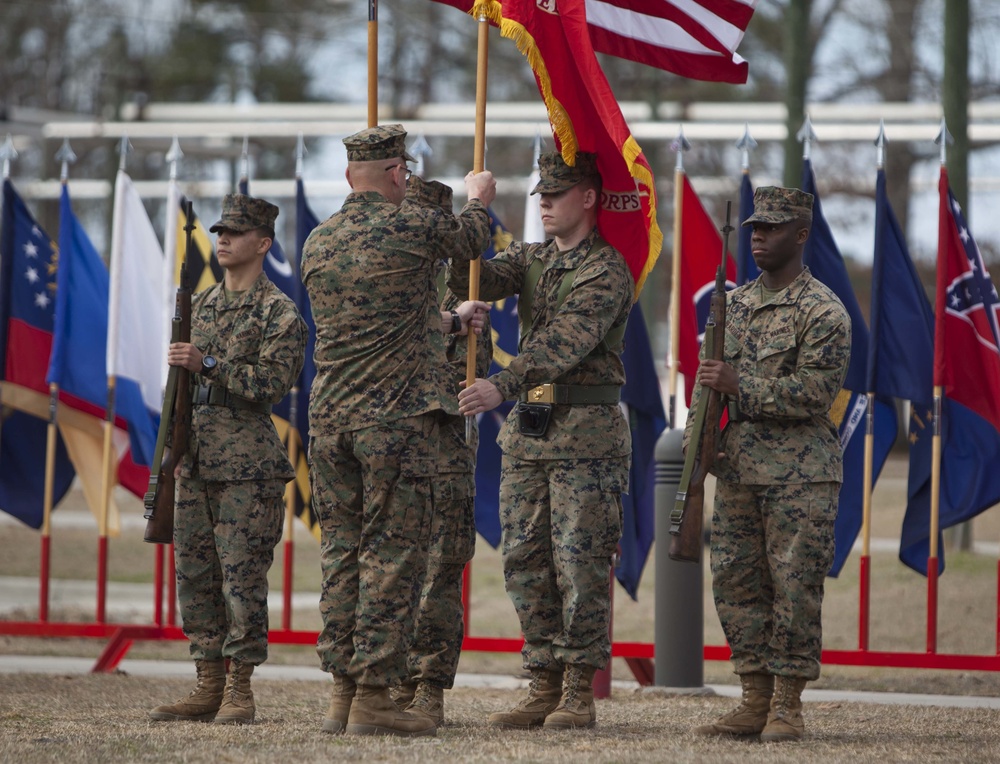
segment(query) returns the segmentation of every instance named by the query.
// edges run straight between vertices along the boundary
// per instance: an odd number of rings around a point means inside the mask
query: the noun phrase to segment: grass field
[[[652,762],[664,761],[769,762],[1000,761],[1000,711],[867,705],[863,703],[807,703],[808,740],[800,745],[783,746],[694,739],[687,730],[726,711],[734,701],[725,698],[667,697],[616,690],[611,699],[599,702],[599,727],[586,733],[495,733],[482,724],[489,712],[510,706],[517,697],[510,691],[461,688],[447,694],[448,722],[438,738],[409,741],[330,737],[317,732],[329,691],[325,682],[255,681],[259,710],[258,724],[238,729],[195,724],[156,724],[146,721],[148,707],[186,694],[190,681],[133,677],[120,674],[83,676],[0,675],[0,761],[39,762],[244,762],[349,760],[427,762],[441,761]],[[939,653],[993,654],[996,649],[997,556],[948,550],[947,569],[940,582]],[[879,546],[872,554],[871,649],[923,652],[926,644],[926,582]],[[1000,696],[1000,676],[990,673],[857,668],[825,665],[817,688]],[[472,572],[471,633],[480,636],[518,636],[518,623],[503,587],[499,554],[479,539]],[[858,564],[855,552],[839,579],[828,579],[824,612],[825,647],[854,650],[858,642]],[[52,537],[52,574],[55,579],[95,580],[97,543],[94,528],[61,528],[57,516]],[[616,588],[614,634],[621,641],[653,642],[655,573],[651,555],[636,602]],[[109,579],[143,586],[152,582],[153,552],[134,525],[110,543]],[[898,539],[905,494],[905,462],[891,462],[875,490],[872,537]],[[38,576],[39,534],[10,523],[0,525],[0,576]],[[97,657],[104,644],[97,640],[0,637],[0,653]],[[314,592],[319,590],[318,544],[299,526],[295,533],[295,591]],[[520,674],[520,655],[466,652],[459,667],[462,673]],[[186,643],[136,643],[127,657],[187,660]],[[312,647],[274,645],[269,663],[317,665]],[[706,645],[724,643],[705,572],[703,625]],[[51,612],[50,620],[94,620],[92,598]],[[987,513],[976,519],[975,540],[994,543],[1000,536],[1000,520]],[[293,628],[318,630],[318,609],[300,606],[293,612]],[[706,683],[736,683],[728,663],[707,662]],[[123,515],[141,515],[137,500],[118,493]],[[34,619],[38,611],[30,609],[0,614],[5,620]],[[272,588],[281,588],[282,545],[272,571]],[[615,679],[632,678],[624,661],[613,662]],[[80,496],[70,496],[67,508],[82,509]]]

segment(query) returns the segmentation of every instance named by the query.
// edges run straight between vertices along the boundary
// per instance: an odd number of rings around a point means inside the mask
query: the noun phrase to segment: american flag
[[[592,44],[596,52],[631,60],[696,80],[743,83],[748,79],[748,64],[736,52],[759,0],[586,0],[586,15]],[[480,5],[472,0],[437,0],[467,12]],[[536,0],[538,10],[553,14],[558,13],[556,0]],[[485,5],[505,6],[504,0],[489,0]]]
[[[591,38],[596,51],[638,62],[696,80],[745,83],[748,75],[748,63],[736,52],[759,0],[587,0],[586,7]]]

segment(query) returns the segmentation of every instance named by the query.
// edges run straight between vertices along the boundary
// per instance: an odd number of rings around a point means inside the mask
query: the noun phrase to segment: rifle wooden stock
[[[168,375],[149,484],[144,499],[146,525],[144,542],[170,544],[173,540],[175,492],[175,470],[188,449],[190,437],[192,402],[191,393],[191,372],[182,367],[170,366]],[[180,283],[176,293],[171,343],[182,342],[189,343],[191,338],[191,291],[187,276],[187,253],[191,248],[191,233],[194,229],[192,206],[188,201],[187,211],[185,260],[182,264]],[[169,432],[171,445],[166,445]]]
[[[667,555],[674,560],[699,563],[703,545],[704,483],[717,457],[719,447],[720,423],[722,412],[722,393],[706,386],[702,386],[692,430],[692,437],[685,455],[685,462],[674,507],[670,514],[670,544]],[[706,359],[724,361],[726,314],[725,267],[730,231],[731,203],[728,202],[721,263],[717,271],[715,288],[711,297],[709,317],[705,329],[704,350]]]
[[[670,543],[668,555],[673,560],[699,563],[703,544],[704,484],[718,453],[719,420],[721,416],[721,393],[703,386],[697,408],[692,439],[688,446],[684,468],[674,508],[670,516]],[[706,356],[722,361],[721,354],[715,346],[719,337],[719,325],[710,317],[705,336]]]

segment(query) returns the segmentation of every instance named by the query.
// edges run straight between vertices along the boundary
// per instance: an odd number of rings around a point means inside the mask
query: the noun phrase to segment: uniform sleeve
[[[805,419],[828,412],[841,388],[850,358],[851,338],[850,319],[842,306],[829,304],[813,312],[808,318],[798,346],[797,362],[793,375],[774,377],[741,375],[739,382],[739,404],[742,415],[752,420],[772,418]],[[762,361],[758,356],[758,369]]]
[[[408,221],[409,231],[406,244],[399,247],[417,256],[433,260],[451,259],[468,261],[480,256],[490,245],[490,219],[485,207],[479,200],[470,200],[457,216],[436,207],[425,206],[407,199],[399,209]],[[415,231],[418,235],[414,238]]]
[[[490,378],[506,399],[516,398],[522,388],[552,382],[579,364],[626,315],[630,307],[634,288],[631,276],[623,260],[616,254],[621,263],[610,263],[605,259],[598,258],[579,269],[566,300],[548,323],[534,329],[508,367]]]
[[[493,301],[513,296],[520,293],[531,252],[528,243],[515,241],[492,259],[481,261],[480,268],[479,299],[486,301]],[[447,282],[449,289],[461,299],[466,299],[469,292],[469,267],[467,263],[449,263]]]
[[[248,400],[278,403],[290,391],[301,372],[304,362],[307,333],[306,325],[296,307],[288,299],[272,303],[258,353],[254,361],[241,363],[239,357],[231,362],[220,359],[215,373],[212,377],[213,383],[227,388],[233,393]]]

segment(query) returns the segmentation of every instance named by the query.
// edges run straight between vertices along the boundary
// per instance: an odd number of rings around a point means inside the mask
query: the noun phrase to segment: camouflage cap
[[[260,227],[267,227],[273,229],[279,210],[277,206],[265,200],[252,197],[247,195],[237,193],[227,195],[223,198],[222,213],[221,219],[211,226],[209,230],[214,233],[222,229],[238,232],[250,231]]]
[[[400,157],[409,162],[416,161],[406,151],[405,140],[407,133],[400,124],[391,124],[368,128],[343,139],[347,152],[348,161],[371,161],[388,159]]]
[[[577,152],[574,165],[570,166],[566,164],[559,152],[550,152],[539,155],[540,180],[532,190],[530,194],[543,193],[560,193],[575,186],[585,179],[592,177],[601,177],[597,167],[597,154],[585,152]]]
[[[453,212],[453,192],[452,188],[438,181],[427,181],[415,175],[408,181],[405,195],[405,199],[424,207],[437,207],[449,212]]]
[[[757,188],[754,193],[754,213],[742,223],[743,227],[758,222],[778,224],[799,220],[811,222],[814,197],[810,193],[794,188],[768,186]]]

